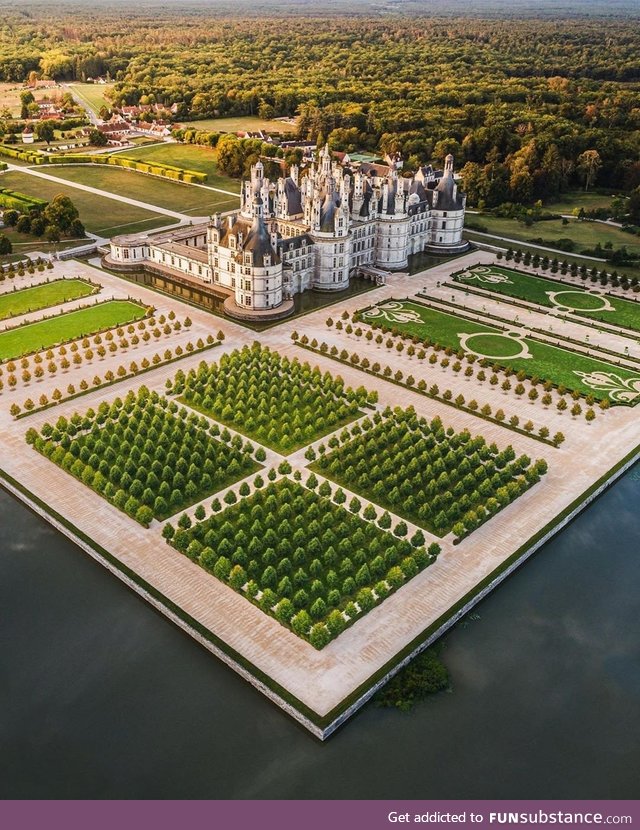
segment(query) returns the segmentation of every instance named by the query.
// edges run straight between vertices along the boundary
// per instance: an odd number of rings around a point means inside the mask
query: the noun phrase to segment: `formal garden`
[[[249,496],[193,525],[187,516],[181,517],[177,528],[166,524],[163,534],[173,546],[317,648],[321,648],[434,560],[441,549],[435,543],[425,550],[423,537],[409,541],[390,534],[341,506],[289,479],[285,478],[257,489]]]
[[[362,415],[361,408],[378,399],[376,393],[368,393],[362,386],[357,390],[345,388],[343,380],[297,360],[282,356],[257,342],[222,357],[218,363],[211,364],[201,363],[197,370],[178,372],[169,389],[183,403],[206,415],[279,452],[287,454],[341,427]]]
[[[59,279],[33,286],[14,290],[0,295],[0,320],[2,320],[86,297],[98,291],[100,287],[86,280],[85,279]]]
[[[150,311],[147,307],[134,300],[118,300],[114,299],[23,325],[19,325],[0,333],[0,361],[13,359],[102,331],[139,320],[146,316]]]
[[[456,281],[474,288],[488,290],[505,296],[538,304],[545,307],[573,313],[584,316],[589,319],[640,331],[640,302],[621,298],[605,292],[601,286],[587,290],[575,285],[525,273],[496,265],[479,265],[454,275]]]
[[[608,399],[611,404],[636,404],[640,398],[640,370],[635,370],[589,356],[583,353],[551,344],[527,335],[526,329],[482,323],[454,311],[446,311],[424,303],[407,300],[387,300],[377,305],[359,312],[354,319],[392,333],[408,334],[418,338],[428,345],[438,345],[474,354],[481,358],[487,358],[498,367],[525,372],[527,376],[549,381],[555,386],[577,391],[584,396],[592,396],[597,400]],[[547,333],[553,336],[551,327]]]
[[[367,499],[439,536],[452,532],[460,539],[524,493],[546,473],[547,465],[543,459],[533,463],[527,455],[518,456],[510,445],[500,451],[495,444],[488,445],[482,435],[473,436],[467,431],[456,433],[452,427],[446,428],[437,416],[430,422],[416,414],[413,409],[386,409],[383,416],[377,413],[371,419],[367,418],[332,439],[311,467],[319,473]]]
[[[212,428],[206,420],[142,386],[136,394],[129,392],[125,398],[102,403],[82,414],[76,412],[69,418],[61,416],[55,424],[45,423],[39,432],[32,428],[26,433],[26,441],[45,456],[143,525],[148,525],[153,518],[163,519],[260,469],[260,465],[253,459],[253,447],[248,443]]]

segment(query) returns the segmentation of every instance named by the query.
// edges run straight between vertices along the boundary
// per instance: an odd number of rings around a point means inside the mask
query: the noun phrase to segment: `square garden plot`
[[[367,403],[367,391],[361,387],[356,391],[345,387],[342,380],[298,360],[291,360],[257,344],[223,356],[217,364],[201,363],[198,369],[188,373],[178,372],[172,390],[183,403],[252,438],[286,455],[360,417],[359,407]]]
[[[45,424],[39,434],[35,429],[28,430],[26,438],[41,453],[141,523],[148,525],[152,518],[162,519],[261,468],[252,458],[252,446],[238,438],[227,444],[212,437],[206,420],[142,386],[136,395],[131,391],[123,400],[117,398],[110,404],[105,402],[81,415],[77,412],[69,419],[60,417],[55,425]]]
[[[228,508],[189,528],[165,526],[164,534],[173,546],[319,649],[434,560],[440,548],[435,544],[428,550],[395,537],[295,482],[285,478],[262,489]]]
[[[488,445],[482,436],[473,436],[467,431],[457,433],[451,428],[445,429],[439,417],[429,421],[418,417],[412,408],[404,410],[398,408],[366,419],[331,440],[330,451],[322,454],[311,468],[384,508],[440,536],[452,530],[457,537],[466,535],[519,496],[540,479],[547,469],[546,461],[541,460],[533,464],[527,456],[517,458],[511,445],[500,452],[494,444]]]

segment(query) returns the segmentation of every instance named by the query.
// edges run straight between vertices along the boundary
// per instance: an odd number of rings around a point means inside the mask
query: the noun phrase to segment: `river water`
[[[321,744],[36,516],[0,490],[0,751],[3,763],[0,798],[635,798],[640,797],[640,640],[637,627],[640,616],[640,474],[636,467],[482,603],[474,616],[447,635],[443,655],[452,676],[453,690],[431,698],[408,715],[368,706],[327,743]]]

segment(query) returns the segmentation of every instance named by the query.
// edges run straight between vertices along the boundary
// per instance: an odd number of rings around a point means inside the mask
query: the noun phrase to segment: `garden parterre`
[[[58,279],[50,282],[0,294],[0,320],[24,314],[85,297],[97,291],[98,287],[84,280],[78,279]]]
[[[583,316],[589,319],[640,331],[640,302],[636,302],[605,293],[604,287],[588,290],[573,284],[527,274],[511,269],[495,265],[484,265],[473,267],[456,275],[455,279],[461,283],[507,296],[535,303],[550,308],[555,308]]]
[[[355,318],[369,324],[378,326],[387,331],[412,335],[431,345],[436,344],[456,350],[462,349],[488,359],[498,366],[516,371],[524,370],[528,376],[550,381],[555,385],[578,391],[583,396],[591,395],[597,400],[608,399],[611,404],[636,404],[640,399],[640,372],[606,362],[579,352],[528,337],[526,329],[514,328],[504,332],[496,326],[475,321],[465,316],[409,300],[391,300],[358,312]]]
[[[192,526],[188,520],[182,527],[165,526],[165,535],[173,546],[302,637],[309,640],[314,647],[321,648],[434,560],[440,549],[435,543],[427,551],[417,539],[417,544],[395,537],[326,498],[285,477],[258,490],[240,502]]]
[[[84,308],[60,314],[25,325],[19,325],[0,333],[0,361],[16,358],[82,337],[92,335],[103,330],[139,320],[149,313],[149,309],[135,301],[114,299]]]
[[[181,402],[278,451],[287,454],[343,426],[361,415],[359,408],[377,397],[368,395],[362,386],[356,391],[344,387],[343,380],[295,359],[291,360],[257,343],[223,356],[218,363],[209,365],[202,363],[199,368],[186,374],[179,371],[172,389]]]
[[[45,424],[39,433],[32,429],[27,432],[27,441],[45,456],[141,523],[148,525],[152,518],[162,519],[261,468],[252,458],[253,447],[238,437],[225,442],[216,439],[217,427],[211,428],[207,420],[150,391],[144,385],[136,394],[129,392],[124,399],[101,403],[96,410],[90,409],[83,415],[76,413],[69,419],[62,417],[54,424]]]
[[[402,410],[398,408],[362,421],[340,435],[341,446],[335,436],[329,443],[330,451],[323,453],[313,467],[322,474],[375,503],[440,536],[452,530],[457,537],[467,534],[517,498],[540,479],[547,469],[546,461],[540,460],[533,464],[528,456],[517,457],[511,445],[501,451],[493,444],[488,446],[483,436],[473,436],[467,431],[456,433],[451,426],[447,430],[437,416],[430,422],[417,416],[413,409]]]

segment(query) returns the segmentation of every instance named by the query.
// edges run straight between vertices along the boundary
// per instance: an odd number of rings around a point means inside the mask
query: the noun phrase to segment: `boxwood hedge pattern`
[[[177,374],[172,391],[179,396],[181,401],[279,452],[288,453],[303,446],[353,420],[359,416],[359,407],[367,402],[367,391],[362,387],[355,391],[345,387],[342,380],[296,359],[292,360],[257,344],[223,356],[217,364],[201,363],[197,370]]]
[[[334,637],[433,561],[441,549],[435,543],[427,550],[395,537],[285,477],[194,526],[165,532],[173,546],[317,648],[322,648]]]
[[[319,457],[313,467],[325,476],[387,509],[441,536],[453,529],[458,537],[466,534],[522,494],[546,472],[547,466],[543,459],[533,464],[526,454],[518,458],[510,445],[500,452],[495,444],[488,445],[482,436],[472,436],[467,430],[457,433],[450,427],[446,430],[439,418],[428,421],[417,416],[414,410],[397,408],[364,420],[340,435],[341,446],[335,438],[330,442],[335,448]]]
[[[30,429],[26,440],[44,455],[141,523],[147,525],[154,516],[161,519],[248,475],[261,467],[251,457],[252,446],[237,437],[228,444],[213,438],[208,421],[142,386],[136,395],[130,391],[124,399],[117,398],[110,404],[105,402],[81,415],[77,412],[69,419],[61,416],[55,425],[44,424],[40,433]]]

